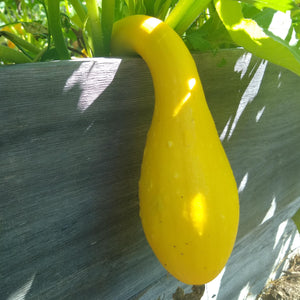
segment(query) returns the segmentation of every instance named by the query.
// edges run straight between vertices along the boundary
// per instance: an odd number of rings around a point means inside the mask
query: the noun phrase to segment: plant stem
[[[115,6],[115,0],[102,0],[102,19],[103,39],[105,55],[109,55],[110,51],[110,44],[112,29],[114,20]]]
[[[83,37],[85,45],[85,49],[87,52],[89,57],[91,57],[92,56],[91,47],[89,47],[90,42],[89,42],[91,39],[91,28],[90,23],[88,19],[86,6],[84,6],[81,0],[70,0],[70,2],[74,9],[81,23],[80,26],[80,27],[84,33],[85,29],[87,33],[87,35],[83,33]]]
[[[128,2],[128,5],[129,15],[134,15],[135,13],[135,4],[134,0],[130,0],[126,2]]]
[[[80,0],[70,0],[70,2],[77,14],[80,20],[83,24],[86,22],[87,14],[85,6],[84,6]]]
[[[163,5],[161,5],[159,12],[160,13],[156,16],[160,19],[163,20],[165,20],[167,14],[171,5],[172,1],[173,0],[166,0]]]
[[[29,17],[29,15],[31,12],[29,8],[29,6],[27,6],[24,0],[21,0],[20,3],[20,10],[22,13],[22,21],[25,22],[29,22],[31,21]],[[30,44],[32,41],[32,35],[26,33],[23,35]],[[16,33],[15,31],[14,33]]]
[[[48,2],[48,17],[49,29],[54,41],[55,47],[59,56],[60,59],[70,59],[70,57],[64,38],[61,27],[60,17],[59,4],[60,0],[51,0],[49,1]]]
[[[101,25],[100,16],[98,7],[97,2],[96,0],[86,0],[86,1],[88,20],[90,24],[91,28],[91,36],[93,52],[93,56],[97,57],[105,55],[104,54],[103,39],[103,35]]]
[[[179,1],[166,20],[166,23],[171,27],[180,35],[182,35],[190,26],[194,21],[208,5],[211,1],[212,0],[179,0]]]
[[[12,42],[17,46],[19,46],[33,53],[34,54],[38,54],[42,50],[32,44],[23,39],[16,35],[7,31],[0,31],[0,37],[3,36],[8,39]]]
[[[2,61],[6,63],[30,63],[31,61],[28,57],[21,52],[17,51],[6,46],[4,46],[0,45],[0,61]]]
[[[48,49],[49,48],[45,48],[41,50],[40,53],[39,53],[34,57],[33,62],[35,62],[39,61],[44,54]]]
[[[27,7],[26,9],[26,4],[24,0],[21,0],[21,4],[20,2],[21,7],[20,9],[22,12],[22,16],[23,22],[27,22],[29,21]]]

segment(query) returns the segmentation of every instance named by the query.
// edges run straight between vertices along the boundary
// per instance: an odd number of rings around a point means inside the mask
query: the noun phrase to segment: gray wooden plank
[[[26,291],[26,299],[156,299],[160,296],[170,299],[177,286],[189,289],[166,273],[153,254],[144,237],[138,214],[137,184],[145,139],[151,120],[154,98],[151,78],[147,67],[140,58],[92,59],[68,62],[54,62],[4,67],[0,68],[0,129],[0,300]],[[300,207],[300,185],[299,122],[300,104],[299,100],[300,82],[299,77],[272,64],[266,64],[256,57],[251,57],[242,50],[219,52],[216,56],[209,53],[194,55],[208,102],[238,183],[245,182],[244,189],[240,191],[241,219],[237,243],[214,299],[238,299],[240,290],[248,283],[253,293],[257,292],[269,275],[282,246],[296,232],[290,220],[285,228],[285,235],[273,249],[278,227]],[[276,208],[274,217],[261,224],[271,205],[275,200]],[[250,265],[249,260],[261,262],[241,276],[236,271]],[[212,296],[215,287],[208,287]],[[260,261],[259,257],[264,257],[265,265]]]

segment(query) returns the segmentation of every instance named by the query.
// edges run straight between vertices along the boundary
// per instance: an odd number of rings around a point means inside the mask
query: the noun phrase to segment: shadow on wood
[[[147,67],[140,58],[116,58],[35,64],[4,67],[0,69],[1,130],[0,145],[0,299],[8,299],[23,294],[29,299],[156,299],[160,296],[170,300],[178,285],[186,290],[190,289],[166,273],[153,254],[144,237],[139,218],[138,203],[138,181],[145,139],[151,120],[154,101],[152,82]],[[240,189],[241,219],[238,238],[232,257],[222,275],[207,286],[207,295],[219,300],[238,299],[241,293],[257,294],[271,275],[275,264],[291,249],[296,233],[295,227],[289,219],[300,205],[300,157],[299,148],[300,78],[291,73],[239,50],[221,52],[215,56],[208,54],[194,55],[208,102]]]

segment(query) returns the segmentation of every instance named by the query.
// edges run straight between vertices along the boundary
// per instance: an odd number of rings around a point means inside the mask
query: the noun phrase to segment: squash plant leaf
[[[300,6],[299,7],[299,8],[291,11],[292,24],[296,33],[296,37],[299,39],[300,39]],[[300,2],[299,0],[299,6],[300,4]]]
[[[34,21],[30,22],[22,22],[22,25],[26,31],[26,32],[30,33],[37,38],[42,37],[46,37],[48,34],[48,29],[47,27],[43,25],[41,21]]]
[[[292,218],[294,222],[297,227],[299,234],[300,232],[300,209],[298,209],[298,210],[294,215]]]
[[[286,14],[269,9],[263,10],[254,17],[250,18],[245,18],[243,11],[243,4],[240,3],[234,0],[214,0],[215,6],[219,16],[234,42],[257,56],[279,65],[288,69],[299,75],[300,75],[300,57],[299,40],[296,38],[290,17]],[[281,32],[278,34],[278,28],[273,28],[272,25],[276,23],[278,24],[278,21],[273,23],[274,18],[278,18],[278,14],[282,14],[289,18],[288,31],[283,37],[281,25],[279,28]]]
[[[236,46],[218,15],[216,11],[210,11],[210,18],[199,28],[195,28],[192,26],[186,33],[184,39],[187,45],[190,50],[202,51],[211,50],[216,51],[222,48],[235,48]]]
[[[300,61],[300,47],[299,49],[300,44],[299,40],[296,35],[296,32],[293,26],[292,21],[289,14],[278,11],[274,11],[273,9],[265,9],[253,18],[256,22],[262,29],[266,35],[267,35],[271,38],[276,42],[282,45],[291,52],[298,61]],[[272,24],[278,24],[276,26]],[[273,23],[274,19],[276,22]]]
[[[264,8],[271,8],[275,10],[285,12],[294,8],[295,6],[296,5],[294,0],[243,0],[244,3],[248,3],[254,6],[260,10]]]

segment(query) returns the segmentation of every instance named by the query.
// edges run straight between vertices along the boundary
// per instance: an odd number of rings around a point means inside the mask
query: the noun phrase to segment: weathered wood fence
[[[111,300],[142,299],[171,299],[178,285],[188,292],[189,288],[166,273],[153,254],[144,237],[139,217],[138,200],[138,180],[146,134],[151,121],[154,99],[152,80],[146,65],[140,58],[108,58],[0,67],[0,288],[0,299],[14,299],[22,296],[26,299],[98,299]],[[267,279],[279,273],[281,269],[275,270],[280,261],[297,243],[296,229],[290,218],[300,205],[300,78],[290,72],[252,56],[242,50],[194,55],[208,102],[233,170],[239,187],[241,211],[240,227],[234,251],[223,273],[214,281],[207,285],[206,299],[228,300],[247,299],[261,290]]]

